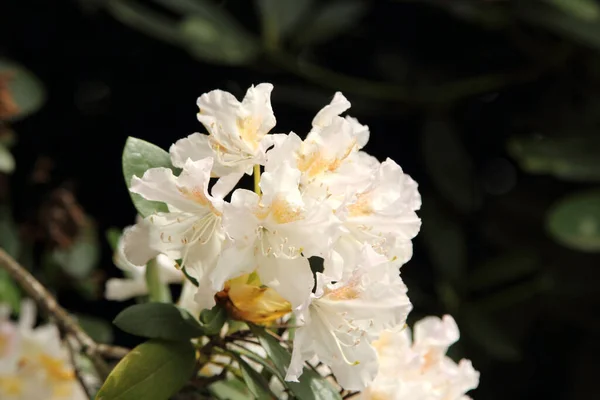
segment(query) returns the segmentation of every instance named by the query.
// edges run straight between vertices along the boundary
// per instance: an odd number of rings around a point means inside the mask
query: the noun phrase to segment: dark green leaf
[[[343,33],[356,25],[360,18],[364,15],[366,10],[365,3],[359,0],[337,0],[323,5],[310,17],[309,22],[296,37],[296,42],[303,45],[321,43],[333,38]]]
[[[196,320],[186,311],[172,304],[160,303],[146,303],[132,306],[125,309],[117,316],[113,322],[115,325],[124,331],[138,336],[158,339],[187,341],[192,338],[198,337],[204,335],[204,330]]]
[[[53,261],[57,264],[69,275],[78,279],[83,279],[89,277],[90,272],[97,266],[100,258],[100,246],[95,225],[88,219],[86,224],[73,244],[68,249],[57,249],[52,254]]]
[[[251,62],[259,54],[259,47],[255,39],[248,33],[227,13],[210,2],[197,2],[197,9],[193,14],[189,14],[184,18],[179,27],[183,45],[192,55],[202,60],[218,64],[241,65]]]
[[[592,21],[597,20],[600,16],[600,6],[596,2],[596,0],[545,0],[549,3],[562,10],[562,11],[582,20]]]
[[[499,325],[487,314],[482,312],[475,307],[469,306],[461,310],[462,316],[460,321],[461,330],[486,351],[491,356],[504,361],[517,361],[521,358],[520,350],[514,342],[507,336]]]
[[[304,400],[341,400],[341,396],[333,386],[312,369],[305,367],[302,374],[299,379],[299,382],[285,382],[285,384],[297,399]],[[254,325],[250,325],[253,334],[257,336],[268,356],[273,362],[278,372],[281,376],[285,376],[287,369],[291,360],[291,354],[279,344],[275,338],[267,333],[265,329]]]
[[[9,206],[3,203],[0,207],[0,247],[6,251],[10,255],[14,258],[19,258],[21,247],[21,243],[18,232],[18,229],[13,219],[11,210]]]
[[[203,310],[200,316],[200,320],[202,324],[202,328],[207,336],[218,335],[227,320],[227,315],[226,310],[219,306],[220,305],[215,305],[212,309],[208,310]]]
[[[38,110],[43,104],[46,97],[44,88],[41,82],[29,71],[18,64],[6,59],[0,59],[0,75],[8,74],[8,84],[9,94],[17,107],[12,115],[7,115],[5,119],[10,120],[15,120],[23,118]]]
[[[248,388],[239,380],[235,379],[228,380],[218,381],[212,384],[208,388],[212,396],[220,400],[252,400],[254,397],[248,392]]]
[[[538,258],[533,253],[525,252],[512,253],[504,254],[496,258],[491,259],[480,266],[468,275],[468,284],[470,288],[480,290],[504,283],[532,274],[538,270]]]
[[[451,282],[456,283],[460,282],[465,274],[467,263],[467,247],[466,236],[461,225],[458,221],[435,204],[433,199],[426,198],[423,202],[423,206],[420,214],[423,221],[422,231],[421,235],[427,247],[429,256],[433,265],[440,274],[442,278]]]
[[[172,342],[157,340],[151,340],[136,347],[121,360],[111,373],[97,395],[95,400],[167,400],[179,390],[191,378],[195,364],[195,351],[190,342]]]
[[[300,21],[307,13],[313,3],[313,0],[257,0],[257,4],[261,17],[264,35],[268,41],[271,36],[277,42],[281,39],[285,39],[288,34],[294,30]]]
[[[584,135],[577,135],[571,134],[558,137],[546,137],[542,138],[532,137],[513,137],[508,144],[508,149],[511,154],[518,162],[521,168],[527,172],[534,174],[551,174],[561,179],[572,181],[600,181],[600,159],[597,154],[600,147],[600,139],[595,133]]]
[[[13,172],[15,168],[15,161],[9,149],[4,145],[0,143],[0,172],[9,174]]]
[[[590,252],[600,252],[600,190],[593,190],[586,192],[580,193],[568,196],[560,201],[551,208],[547,216],[546,226],[548,231],[553,238],[560,243],[575,250]]]
[[[422,141],[421,145],[427,170],[435,186],[444,197],[460,210],[464,212],[473,211],[479,207],[482,199],[481,190],[478,185],[471,159],[459,137],[453,128],[451,122],[444,117],[434,117],[426,123],[421,136]]]
[[[111,248],[112,252],[116,252],[118,249],[118,243],[122,234],[122,233],[121,229],[120,229],[112,227],[106,231],[106,238]]]
[[[19,288],[16,283],[11,277],[5,269],[0,269],[0,304],[3,303],[10,305],[11,310],[18,313],[20,309],[21,297],[21,293]]]
[[[148,169],[159,167],[172,168],[169,153],[155,145],[140,139],[129,137],[126,142],[122,158],[122,164],[124,177],[128,188],[130,187],[133,175],[141,178]],[[145,200],[140,195],[130,192],[133,203],[141,216],[145,217],[155,212],[164,212],[169,211],[164,203]]]
[[[264,377],[255,370],[245,361],[239,356],[232,354],[239,366],[244,380],[250,392],[258,399],[274,399],[275,397],[269,388],[269,384]]]
[[[109,322],[102,319],[86,315],[76,315],[77,321],[84,331],[88,333],[96,342],[105,344],[112,343],[113,339],[113,335],[112,328]]]

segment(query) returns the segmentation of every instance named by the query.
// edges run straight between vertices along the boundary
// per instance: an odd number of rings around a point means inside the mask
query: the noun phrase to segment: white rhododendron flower
[[[123,234],[119,240],[113,259],[116,266],[124,272],[126,278],[111,278],[106,281],[105,298],[109,300],[123,301],[134,297],[148,295],[148,287],[146,277],[146,266],[137,266],[131,263],[126,257],[124,251],[124,240],[125,233],[132,227],[126,227]],[[166,284],[177,283],[182,283],[185,278],[182,272],[175,268],[176,263],[163,254],[159,254],[156,258],[156,264],[158,268],[159,276],[160,281]]]
[[[241,103],[230,93],[219,90],[215,90],[202,95],[197,102],[199,108],[198,119],[205,127],[209,134],[194,133],[186,138],[180,140],[170,147],[171,160],[174,166],[182,168],[188,159],[195,161],[211,156],[214,160],[212,176],[222,178],[213,190],[213,194],[223,197],[236,185],[244,173],[251,174],[254,165],[262,165],[265,161],[265,152],[272,144],[277,135],[266,135],[275,126],[276,120],[271,106],[270,97],[273,85],[265,83],[249,88]]]
[[[412,342],[408,329],[396,332],[386,330],[374,344],[378,352],[380,367],[379,372],[375,380],[361,395],[360,399],[369,400],[384,399],[411,400],[465,400],[469,398],[465,393],[477,387],[479,382],[479,374],[473,367],[470,361],[463,359],[457,364],[446,356],[447,348],[459,339],[459,331],[454,319],[446,314],[442,319],[435,317],[427,317],[415,324]]]
[[[50,324],[34,328],[35,322],[35,307],[32,301],[22,301],[20,319],[17,325],[8,319],[10,309],[4,305],[0,305],[0,400],[86,400],[87,396],[76,377],[74,369],[70,362],[69,353],[61,341],[58,328]]]
[[[231,203],[225,204],[223,221],[224,229],[232,240],[232,245],[223,251],[213,277],[215,286],[221,286],[228,280],[244,274],[256,271],[262,283],[278,291],[295,308],[306,302],[310,295],[314,285],[314,281],[307,257],[321,254],[327,250],[335,235],[338,227],[335,216],[326,203],[303,197],[299,189],[300,171],[285,161],[270,172],[269,168],[261,177],[260,186],[262,190],[262,196],[244,189],[238,189],[232,195]]]
[[[170,211],[156,213],[146,218],[124,234],[124,252],[127,258],[132,264],[142,266],[160,253],[174,260],[182,259],[181,264],[191,276],[198,280],[200,285],[196,294],[196,301],[204,308],[211,308],[215,303],[213,296],[215,292],[207,278],[215,266],[220,253],[224,237],[221,224],[223,200],[209,195],[208,186],[213,161],[210,157],[197,161],[187,160],[180,175],[176,177],[169,168],[152,168],[146,171],[141,179],[134,175],[130,190],[151,201],[162,201],[168,205]]]
[[[305,324],[296,330],[294,342],[292,360],[285,380],[297,380],[301,374],[304,362],[317,355],[319,361],[329,365],[341,386],[350,390],[361,390],[372,381],[378,371],[376,351],[370,342],[384,329],[404,324],[407,316],[412,307],[406,294],[407,290],[399,275],[399,270],[369,247],[365,246],[355,269],[347,279],[333,284],[328,284],[319,278],[317,289],[309,306],[298,318]]]

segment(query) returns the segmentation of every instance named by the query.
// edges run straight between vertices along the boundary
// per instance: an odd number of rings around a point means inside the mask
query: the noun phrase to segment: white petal
[[[230,93],[219,90],[214,90],[204,94],[197,100],[197,104],[200,109],[197,115],[198,120],[204,125],[208,132],[216,138],[222,145],[227,146],[230,142],[230,138],[221,132],[229,132],[232,134],[237,132],[236,119],[237,111],[241,105],[239,101]]]
[[[257,118],[261,123],[258,129],[260,136],[264,136],[268,132],[275,126],[276,120],[272,109],[270,97],[273,89],[273,85],[269,83],[262,83],[254,87],[250,87],[247,92],[242,102],[242,106],[245,111],[249,113],[253,118]]]
[[[185,277],[181,271],[176,267],[176,262],[163,254],[159,254],[156,258],[156,262],[159,270],[159,274],[161,281],[168,284],[175,283],[180,283],[184,281]]]
[[[377,354],[374,348],[369,344],[367,340],[363,340],[357,345],[351,348],[346,356],[358,362],[353,365],[340,361],[331,363],[331,368],[335,376],[338,383],[347,390],[354,390],[358,391],[362,390],[373,381],[378,371]]]
[[[197,291],[197,289],[190,281],[186,280],[183,284],[182,290],[179,298],[177,304],[178,306],[187,311],[198,320],[200,314],[203,309],[195,300],[194,297]]]
[[[415,323],[414,329],[414,339],[415,345],[426,347],[432,346],[446,349],[452,344],[459,340],[460,334],[455,320],[449,315],[444,315],[441,319],[433,316],[427,317]]]
[[[172,164],[176,167],[183,168],[187,160],[197,161],[209,157],[213,157],[214,153],[209,144],[207,135],[199,133],[193,133],[187,137],[179,140],[172,145],[169,150]]]
[[[211,276],[212,288],[223,288],[226,281],[247,273],[253,272],[257,265],[254,255],[254,246],[248,246],[239,248],[235,246],[231,246],[223,251],[219,258],[216,266]]]
[[[36,307],[35,302],[31,299],[23,299],[20,306],[19,323],[19,329],[22,331],[27,331],[32,330],[35,325],[36,319]]]
[[[148,219],[147,219],[124,230],[122,238],[123,248],[123,253],[125,257],[132,265],[141,267],[146,265],[149,260],[157,256],[159,252],[151,247],[151,224]]]
[[[345,116],[346,120],[352,124],[354,135],[357,140],[357,144],[359,149],[364,147],[368,141],[370,136],[370,132],[368,126],[360,124],[357,119],[349,116]]]
[[[302,305],[309,299],[314,285],[314,278],[308,260],[302,257],[298,257],[293,259],[278,258],[271,256],[266,256],[258,258],[258,273],[262,283],[274,289],[283,297],[291,303],[293,309]]]
[[[233,172],[218,179],[211,189],[212,195],[217,198],[223,199],[237,185],[244,174],[244,172]]]
[[[336,92],[330,104],[326,106],[317,113],[312,122],[312,125],[318,127],[322,128],[330,124],[335,116],[338,116],[345,111],[351,107],[350,102],[345,98],[341,92]]]
[[[303,202],[299,188],[299,184],[301,172],[296,168],[292,167],[289,162],[285,161],[271,171],[265,171],[261,176],[260,185],[263,195],[261,202],[266,205],[272,203],[276,197],[281,196],[288,202],[292,204],[299,204]]]
[[[197,203],[190,198],[184,196],[177,186],[177,179],[173,174],[172,170],[167,168],[151,168],[145,172],[141,179],[136,176],[133,176],[130,189],[131,192],[139,194],[147,200],[163,202],[181,211],[195,212],[199,207]]]
[[[291,361],[286,373],[285,380],[290,381],[297,382],[303,371],[305,361],[311,359],[316,354],[312,349],[312,339],[311,332],[305,328],[301,327],[296,329],[294,338],[292,356]]]
[[[257,235],[256,231],[258,227],[258,219],[253,212],[258,208],[259,197],[256,193],[243,189],[237,189],[232,195],[230,203],[224,203],[223,222],[224,231],[240,245],[250,245],[254,243]]]
[[[108,280],[106,283],[105,294],[105,298],[109,300],[120,301],[128,300],[130,298],[144,295],[148,293],[147,285],[145,279],[113,279]]]

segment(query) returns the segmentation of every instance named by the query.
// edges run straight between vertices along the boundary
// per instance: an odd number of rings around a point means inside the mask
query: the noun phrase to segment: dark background
[[[582,1],[583,8],[558,6],[552,1],[468,1],[464,0],[366,1],[349,14],[335,13],[327,25],[344,25],[322,40],[308,38],[317,10],[333,2],[315,2],[290,35],[277,45],[260,40],[261,20],[254,1],[209,1],[247,33],[238,42],[253,55],[232,59],[219,53],[233,42],[218,42],[227,35],[220,33],[212,37],[174,41],[154,24],[150,28],[111,2],[99,0],[60,1],[4,0],[0,6],[0,57],[10,58],[31,70],[43,84],[48,95],[42,108],[27,118],[10,124],[18,140],[12,151],[18,166],[10,178],[10,201],[17,224],[43,224],[38,211],[56,187],[68,187],[74,194],[84,211],[96,221],[103,254],[93,281],[101,285],[106,276],[119,276],[103,233],[109,228],[133,224],[135,216],[121,173],[121,151],[128,135],[145,139],[166,149],[177,139],[204,128],[196,120],[196,97],[217,87],[241,97],[249,85],[268,81],[275,85],[272,101],[278,123],[275,131],[305,134],[315,113],[340,89],[353,104],[350,114],[371,127],[371,139],[366,150],[381,160],[391,157],[419,183],[423,199],[423,228],[415,242],[415,255],[401,270],[416,308],[410,321],[429,314],[451,313],[458,321],[463,339],[451,349],[453,357],[468,357],[482,373],[480,387],[470,395],[478,399],[590,399],[598,396],[597,377],[600,372],[600,305],[598,294],[600,240],[594,230],[585,239],[574,233],[582,206],[576,206],[557,227],[550,222],[554,203],[580,192],[594,190],[600,177],[598,116],[600,25],[594,1]],[[127,303],[107,302],[66,288],[58,292],[59,300],[71,310],[112,319]],[[175,7],[195,1],[124,2],[145,7],[137,17],[159,16],[176,24],[191,16],[195,10]],[[43,183],[32,183],[30,176],[39,157],[52,159],[51,179]],[[585,217],[600,224],[600,196],[594,197]],[[136,339],[115,331],[116,343],[132,346]],[[36,258],[48,245],[32,239]]]

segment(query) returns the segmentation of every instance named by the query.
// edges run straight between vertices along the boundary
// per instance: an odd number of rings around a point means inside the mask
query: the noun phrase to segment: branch
[[[111,370],[102,358],[99,350],[99,346],[57,302],[50,292],[30,273],[22,266],[2,249],[0,247],[0,265],[6,269],[15,281],[17,281],[24,290],[46,313],[54,318],[59,329],[72,336],[79,342],[82,348],[82,352],[92,361],[101,379],[105,380]]]

